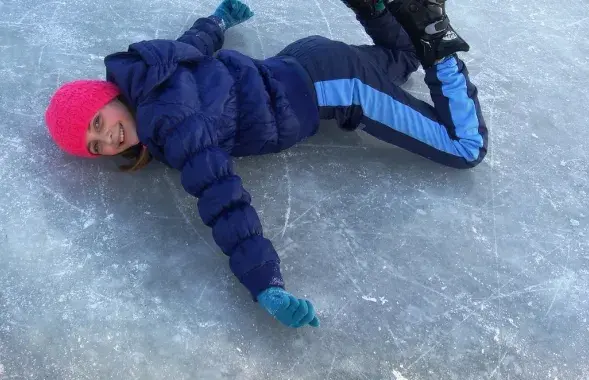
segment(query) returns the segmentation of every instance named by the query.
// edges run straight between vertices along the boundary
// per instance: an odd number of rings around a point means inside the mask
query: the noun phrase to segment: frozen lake
[[[122,174],[111,160],[86,161],[65,156],[50,142],[42,117],[49,98],[59,84],[78,78],[104,78],[103,57],[142,39],[175,38],[199,16],[209,15],[217,5],[216,1],[165,0],[0,0],[0,379],[139,379],[143,380],[218,379],[424,380],[525,379],[575,380],[589,378],[589,173],[588,165],[589,7],[585,1],[450,0],[447,7],[455,29],[471,44],[472,52],[462,55],[476,87],[490,132],[489,153],[482,164],[469,172],[448,169],[401,150],[377,143],[360,133],[345,133],[326,123],[319,135],[280,155],[236,160],[236,167],[281,258],[287,289],[314,302],[321,320],[320,329],[286,329],[264,312],[233,276],[227,262],[198,216],[195,199],[183,191],[178,173],[157,163],[136,174]],[[298,38],[318,34],[355,44],[370,42],[350,11],[336,0],[248,1],[257,16],[227,33],[226,46],[259,58],[271,56]],[[419,98],[428,97],[419,71],[404,87]]]

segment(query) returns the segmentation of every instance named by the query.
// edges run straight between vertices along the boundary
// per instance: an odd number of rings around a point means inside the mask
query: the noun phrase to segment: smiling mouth
[[[121,123],[119,123],[119,147],[123,145],[125,137],[125,134],[124,129]]]

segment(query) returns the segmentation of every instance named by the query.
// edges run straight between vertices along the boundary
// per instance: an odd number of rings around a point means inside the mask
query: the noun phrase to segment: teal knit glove
[[[316,317],[314,307],[310,301],[296,298],[292,295],[281,288],[275,287],[271,287],[262,292],[258,297],[258,302],[272,315],[283,324],[290,327],[297,328],[304,326],[308,324],[314,327],[318,327],[320,323],[318,318]]]
[[[221,29],[225,30],[244,22],[251,18],[254,14],[247,5],[238,0],[224,0],[218,7],[213,14],[213,16],[220,20]]]

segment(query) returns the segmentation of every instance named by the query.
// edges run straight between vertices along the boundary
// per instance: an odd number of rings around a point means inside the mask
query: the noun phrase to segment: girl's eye
[[[100,116],[97,116],[94,122],[94,126],[96,131],[99,131],[100,127]]]
[[[93,148],[94,154],[98,154],[100,153],[99,150],[99,146],[98,142],[96,142],[93,144]]]

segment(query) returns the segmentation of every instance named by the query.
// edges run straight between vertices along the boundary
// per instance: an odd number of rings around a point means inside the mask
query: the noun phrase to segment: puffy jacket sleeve
[[[255,301],[260,292],[269,287],[285,287],[280,271],[280,260],[271,242],[263,236],[263,229],[257,213],[251,205],[251,195],[243,188],[241,179],[234,171],[232,160],[226,152],[218,147],[215,135],[214,121],[200,114],[192,114],[180,121],[166,120],[160,119],[154,127],[153,136],[158,140],[158,145],[162,146],[166,161],[173,167],[181,171],[181,181],[184,188],[188,193],[198,198],[198,208],[200,216],[205,224],[211,228],[215,242],[230,259],[230,266],[233,273],[250,292]]]
[[[212,16],[207,18],[201,18],[197,19],[193,26],[179,37],[178,41],[190,44],[198,49],[203,55],[212,55],[217,51],[222,48],[224,41],[224,33],[220,26]]]

